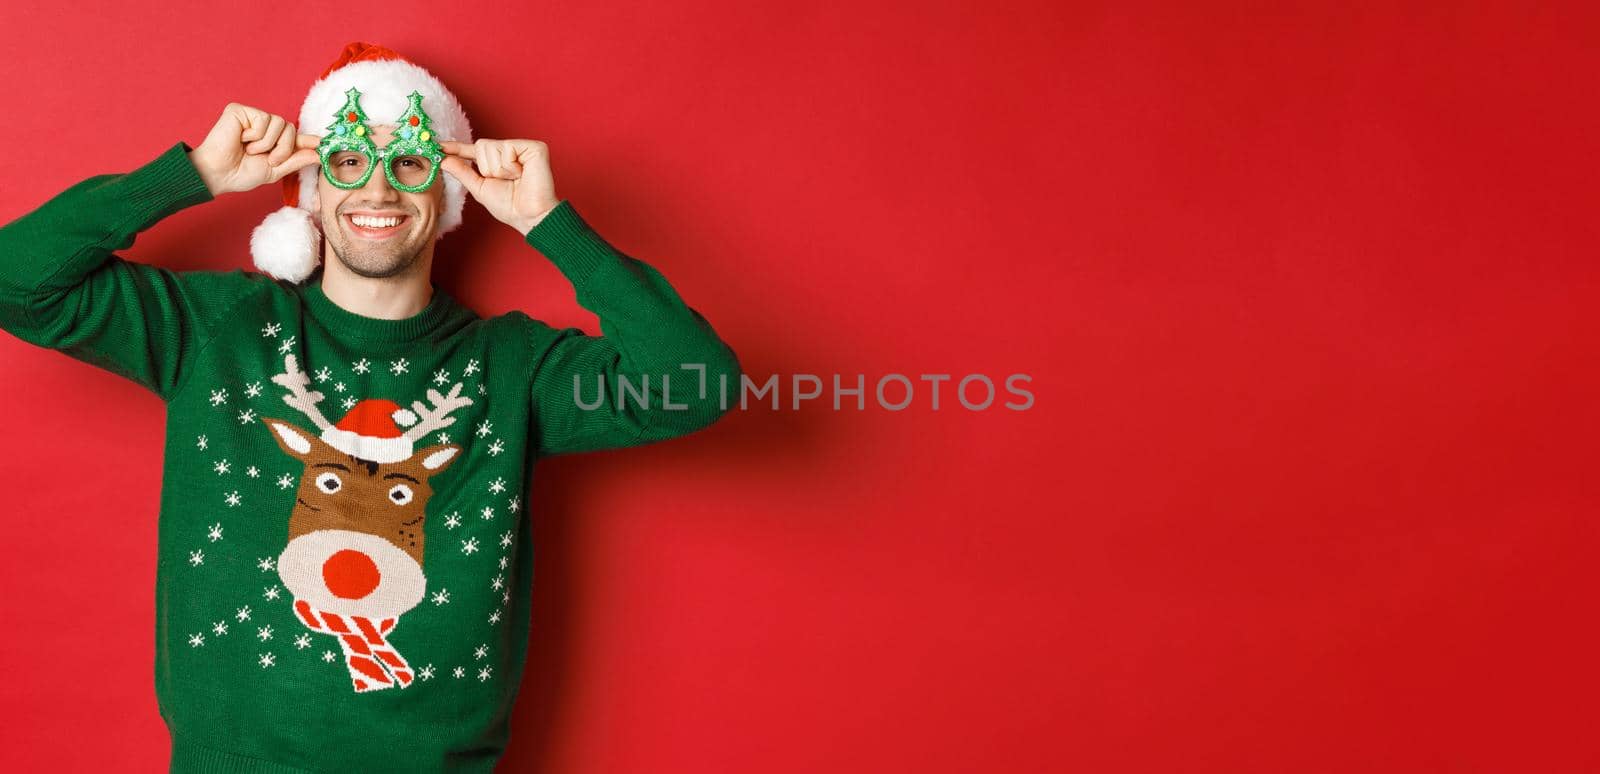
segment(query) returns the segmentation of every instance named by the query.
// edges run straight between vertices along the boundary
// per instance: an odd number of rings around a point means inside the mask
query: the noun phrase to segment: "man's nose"
[[[368,180],[361,190],[372,193],[385,200],[399,200],[399,192],[390,185],[384,168],[387,162],[379,159]]]

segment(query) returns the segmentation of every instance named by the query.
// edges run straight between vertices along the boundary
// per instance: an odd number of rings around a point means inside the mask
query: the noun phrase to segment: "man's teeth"
[[[356,215],[358,216],[351,216],[351,221],[356,225],[368,228],[386,228],[396,226],[401,222],[402,218],[398,217],[390,217],[384,218]]]

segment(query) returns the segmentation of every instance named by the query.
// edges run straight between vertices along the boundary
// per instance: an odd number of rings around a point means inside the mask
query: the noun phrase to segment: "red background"
[[[7,2],[0,216],[9,221],[87,175],[135,168],[181,138],[196,145],[230,100],[290,115],[343,43],[360,38],[399,48],[453,85],[481,136],[548,141],[559,191],[617,246],[654,264],[728,338],[751,375],[1031,374],[1032,410],[940,408],[832,412],[830,402],[735,412],[706,432],[653,447],[560,459],[539,467],[531,509],[538,548],[534,634],[505,771],[1593,771],[1593,562],[1596,296],[1594,15],[1527,4],[1253,4],[857,3],[820,5],[527,3],[518,9],[215,3],[110,4],[91,14]],[[163,406],[135,384],[9,337],[0,337],[7,439],[0,449],[9,533],[0,567],[1,769],[164,771],[168,746],[152,688],[153,585]],[[518,308],[554,323],[596,327],[555,269],[472,203],[464,232],[442,241],[437,281],[486,315]],[[148,231],[128,256],[178,269],[246,266],[249,230],[277,203],[270,187],[189,209]]]

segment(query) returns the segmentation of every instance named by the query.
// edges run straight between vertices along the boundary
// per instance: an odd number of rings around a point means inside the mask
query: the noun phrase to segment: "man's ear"
[[[312,450],[314,437],[293,424],[277,419],[264,416],[260,421],[268,427],[273,438],[286,453],[303,461],[308,458]]]
[[[419,464],[432,475],[437,475],[459,458],[462,447],[453,444],[445,444],[425,448],[413,453],[413,458],[419,460]]]

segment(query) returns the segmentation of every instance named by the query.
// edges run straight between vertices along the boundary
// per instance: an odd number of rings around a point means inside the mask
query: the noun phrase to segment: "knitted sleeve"
[[[548,257],[575,286],[578,303],[598,316],[602,336],[590,336],[575,328],[556,329],[530,318],[530,339],[534,348],[531,398],[539,455],[548,455],[640,445],[687,434],[710,424],[724,414],[737,392],[741,371],[735,352],[718,336],[704,317],[686,304],[656,269],[615,249],[595,233],[565,199],[525,236],[526,241]]]
[[[93,176],[67,189],[34,210],[0,228],[0,327],[25,341],[59,351],[132,380],[167,400],[176,392],[218,319],[251,284],[242,270],[179,272],[126,260],[113,252],[131,247],[136,235],[172,213],[213,198],[188,158],[189,147],[181,141],[134,172]]]

